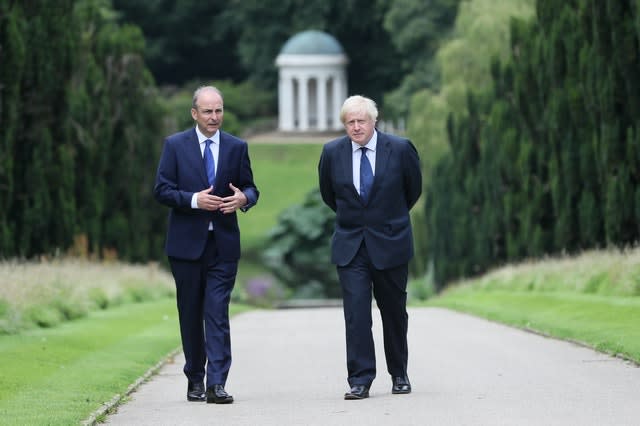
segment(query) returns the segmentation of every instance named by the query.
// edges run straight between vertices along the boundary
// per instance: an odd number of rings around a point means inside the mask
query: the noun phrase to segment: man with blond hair
[[[413,255],[413,240],[409,212],[421,194],[422,181],[419,157],[415,148],[408,139],[381,132],[376,129],[378,111],[374,100],[361,96],[350,96],[343,104],[340,117],[347,134],[324,145],[318,167],[320,189],[323,200],[336,214],[335,227],[331,245],[331,259],[337,266],[338,277],[342,288],[346,338],[348,383],[350,388],[343,398],[350,400],[367,399],[371,385],[376,375],[376,364],[372,326],[372,292],[382,317],[385,359],[392,383],[391,392],[395,394],[411,393],[411,386],[407,373],[408,348],[407,339],[408,315],[406,310],[408,269],[408,263]]]

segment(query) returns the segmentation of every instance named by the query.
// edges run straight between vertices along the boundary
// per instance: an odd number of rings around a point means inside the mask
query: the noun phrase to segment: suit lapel
[[[187,155],[189,163],[194,164],[194,169],[198,171],[198,175],[205,187],[208,187],[208,180],[201,151],[200,150],[200,146],[195,129],[194,127],[187,135],[186,146]]]
[[[349,138],[345,136],[344,141],[340,146],[340,152],[339,157],[341,161],[341,169],[345,175],[344,178],[346,181],[353,182],[353,151],[351,142]],[[359,198],[359,194],[353,184],[349,185],[352,188],[354,195]]]
[[[214,192],[218,188],[220,180],[219,178],[222,173],[223,166],[230,163],[230,146],[228,142],[224,133],[220,130],[218,130],[220,134],[219,140],[218,161],[216,165],[216,176],[215,181]],[[223,190],[225,189],[221,188]]]
[[[376,163],[375,174],[371,192],[373,194],[384,179],[392,149],[391,143],[390,142],[386,135],[378,131],[378,136],[376,150]]]

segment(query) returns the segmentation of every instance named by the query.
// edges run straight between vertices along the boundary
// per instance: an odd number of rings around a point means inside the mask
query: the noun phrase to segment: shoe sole
[[[352,394],[345,394],[344,399],[347,400],[358,400],[365,399],[369,397],[369,396],[368,392],[367,394],[364,394],[361,396],[356,395]]]
[[[396,390],[392,390],[392,394],[407,394],[411,393],[411,390],[402,391],[402,390],[400,391]]]
[[[233,399],[216,400],[212,399],[208,399],[205,401],[209,404],[213,403],[214,404],[229,404],[233,403]]]

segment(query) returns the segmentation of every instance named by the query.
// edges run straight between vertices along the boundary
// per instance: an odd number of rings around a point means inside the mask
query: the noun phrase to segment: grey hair
[[[357,112],[364,112],[375,122],[378,116],[378,110],[376,104],[372,99],[359,95],[355,95],[347,98],[344,102],[340,111],[340,120],[344,125],[345,117],[348,113]]]
[[[216,92],[223,100],[223,96],[222,93],[219,89],[214,86],[199,86],[194,92],[192,102],[192,108],[197,109],[197,100],[200,94],[205,91],[212,91]]]

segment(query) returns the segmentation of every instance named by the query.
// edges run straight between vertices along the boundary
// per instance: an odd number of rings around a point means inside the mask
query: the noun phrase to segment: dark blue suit
[[[231,357],[228,306],[235,279],[240,252],[240,233],[236,213],[225,214],[191,208],[192,195],[209,187],[202,155],[195,128],[169,136],[165,141],[156,177],[154,192],[156,200],[170,208],[168,228],[165,247],[176,283],[177,297],[182,343],[186,361],[184,371],[188,379],[194,383],[203,382],[206,366],[207,385],[225,384],[231,362]],[[241,209],[245,211],[257,202],[259,193],[254,183],[246,142],[220,130],[218,162],[213,194],[222,197],[232,196],[233,192],[229,187],[230,182],[244,193],[249,203]],[[209,225],[212,221],[214,231],[209,233]]]
[[[368,202],[364,203],[353,183],[353,150],[349,136],[342,137],[325,144],[319,163],[319,181],[322,198],[326,204],[336,212],[335,230],[331,243],[332,261],[337,265],[339,278],[342,286],[346,331],[348,380],[350,385],[370,385],[376,374],[374,343],[372,334],[371,301],[371,289],[382,314],[385,354],[389,373],[393,376],[406,376],[408,352],[406,339],[408,319],[406,311],[406,286],[408,274],[408,263],[413,255],[413,241],[409,211],[421,195],[422,183],[419,158],[416,150],[409,140],[377,131],[375,175]]]

